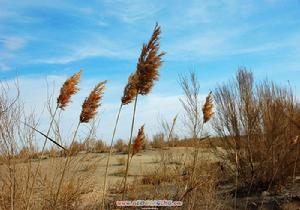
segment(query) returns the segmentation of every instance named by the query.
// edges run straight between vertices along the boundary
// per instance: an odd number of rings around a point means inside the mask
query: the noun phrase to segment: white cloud
[[[118,18],[120,20],[127,23],[133,23],[136,21],[147,18],[154,15],[162,9],[162,3],[158,4],[156,4],[150,1],[136,0],[130,1],[119,0],[115,1],[106,1],[107,10],[107,15]]]
[[[186,36],[182,38],[177,40],[176,42],[166,46],[167,52],[171,59],[192,59],[204,57],[210,57],[221,56],[228,53],[233,53],[229,51],[232,46],[232,41],[231,41],[234,37],[239,35],[244,32],[241,30],[234,30],[230,31],[218,31],[213,32],[209,31],[203,33],[199,33],[192,35]]]
[[[208,59],[227,56],[247,54],[262,53],[272,53],[276,50],[281,50],[287,53],[297,54],[297,52],[300,52],[299,37],[299,33],[290,34],[286,39],[281,41],[269,39],[265,40],[264,39],[253,42],[242,42],[240,38],[252,32],[251,32],[253,28],[236,28],[232,30],[225,29],[221,30],[208,31],[194,35],[185,36],[179,39],[171,44],[165,46],[167,52],[169,52],[167,55],[170,60],[192,60],[201,58]]]
[[[71,43],[64,47],[63,52],[66,52],[66,55],[50,57],[35,59],[31,62],[35,63],[56,64],[65,64],[80,60],[91,57],[98,57],[121,58],[130,58],[134,57],[135,53],[133,49],[129,49],[120,44],[109,39],[105,37],[96,38],[94,37],[89,37],[79,43]]]
[[[6,49],[14,51],[15,50],[17,50],[23,48],[26,44],[26,40],[24,38],[11,36],[12,37],[6,37],[1,40],[1,41]]]
[[[2,50],[0,52],[0,72],[5,72],[11,70],[10,61],[14,60],[16,57],[16,52],[25,46],[27,41],[24,38],[20,37],[12,36],[9,36],[0,38],[0,50],[2,47]]]

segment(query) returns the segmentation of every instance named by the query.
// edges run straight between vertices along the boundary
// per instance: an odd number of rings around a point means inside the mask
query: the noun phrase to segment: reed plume
[[[144,143],[145,136],[144,131],[144,125],[142,126],[141,127],[138,132],[138,134],[134,142],[132,152],[132,157],[137,153],[139,152],[141,148],[143,143]]]
[[[66,80],[60,90],[60,94],[58,98],[57,99],[57,105],[60,109],[64,110],[67,105],[71,102],[71,96],[75,94],[79,91],[79,88],[77,86],[79,82],[82,72],[82,70],[81,70]]]
[[[124,91],[123,95],[121,99],[122,105],[126,105],[132,102],[138,93],[137,86],[137,79],[138,79],[136,74],[131,74],[128,78],[128,82],[124,89]]]
[[[101,82],[92,90],[90,94],[85,100],[83,103],[82,107],[82,111],[80,115],[80,123],[88,123],[97,113],[97,109],[100,105],[101,104],[100,101],[102,97],[104,92],[105,84],[108,81],[104,80],[106,81]]]
[[[161,32],[160,27],[157,23],[155,27],[155,28],[150,40],[149,40],[148,44],[143,44],[142,50],[140,56],[138,60],[136,72],[137,78],[138,76],[137,85],[138,93],[142,95],[144,95],[148,94],[151,90],[154,84],[154,81],[159,79],[159,74],[158,70],[162,63],[162,56],[166,53],[162,52],[160,53],[158,52],[160,47],[159,42],[159,37]]]
[[[159,79],[159,74],[158,70],[162,63],[162,57],[165,53],[164,52],[158,53],[159,49],[159,36],[161,32],[160,27],[157,23],[151,38],[147,44],[143,44],[142,50],[137,64],[136,72],[130,75],[128,79],[128,82],[124,89],[124,93],[121,100],[123,105],[127,105],[133,101],[137,94],[145,95],[149,93],[153,86],[155,81]]]
[[[212,96],[212,92],[210,92],[208,96],[207,95],[205,103],[202,109],[203,113],[203,123],[205,123],[209,121],[213,115],[214,114],[212,110],[213,106]]]

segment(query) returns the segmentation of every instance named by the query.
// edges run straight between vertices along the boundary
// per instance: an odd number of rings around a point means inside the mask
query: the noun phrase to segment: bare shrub
[[[114,145],[115,150],[120,153],[127,153],[128,149],[127,143],[126,145],[122,139],[118,139]]]
[[[296,102],[292,92],[289,88],[280,87],[272,82],[266,80],[255,85],[252,73],[244,69],[240,69],[237,73],[235,80],[220,86],[215,91],[214,97],[216,104],[216,117],[214,121],[214,129],[218,136],[222,137],[222,142],[226,152],[220,152],[214,144],[214,141],[211,141],[215,152],[223,161],[233,176],[238,180],[236,184],[240,192],[249,193],[252,191],[269,189],[272,185],[283,184],[292,173],[292,168],[296,155],[296,146],[290,144],[292,138],[299,134],[299,130],[291,123],[285,115],[295,116],[296,112]]]
[[[153,136],[151,144],[152,148],[158,148],[160,149],[164,147],[165,146],[164,135],[163,133],[159,133],[157,134],[156,134]]]
[[[82,143],[80,143],[76,141],[74,141],[70,146],[68,152],[69,150],[69,155],[76,155],[80,152],[85,150],[85,145]]]
[[[97,152],[101,152],[99,153],[106,152],[108,151],[108,149],[105,143],[101,140],[97,140],[94,146],[94,151]]]
[[[142,146],[142,150],[147,150],[151,148],[151,144],[150,140],[146,137],[145,136],[144,142]]]
[[[200,85],[195,72],[190,72],[190,74],[186,76],[181,76],[180,79],[180,85],[184,93],[184,98],[180,99],[180,101],[184,109],[184,121],[185,125],[189,132],[189,135],[195,139],[200,135],[202,124],[201,117],[201,113],[200,96],[199,98],[200,92]]]
[[[86,141],[85,139],[84,146],[85,144],[85,149],[89,152],[96,152],[100,153],[107,152],[108,150],[108,148],[106,144],[103,140],[99,139],[100,140],[92,139],[87,139]]]

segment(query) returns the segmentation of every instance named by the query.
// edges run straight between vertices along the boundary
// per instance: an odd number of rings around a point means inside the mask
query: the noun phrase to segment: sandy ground
[[[160,149],[142,151],[134,156],[131,162],[129,172],[129,181],[134,179],[134,177],[141,176],[158,167],[161,159],[163,155],[168,158],[172,161],[177,162],[182,162],[186,157],[192,153],[193,149],[191,148],[178,147],[176,148],[167,148],[162,150]],[[101,189],[103,185],[106,164],[108,153],[86,153],[82,152],[76,156],[72,157],[72,161],[74,162],[76,166],[74,172],[76,174],[81,174],[89,172],[89,168],[95,170],[89,178],[91,182],[95,184],[95,188]],[[122,180],[123,176],[119,173],[125,168],[125,165],[121,164],[120,161],[126,161],[127,157],[127,154],[117,154],[112,155],[110,163],[111,165],[109,169],[108,178],[108,185],[112,185]],[[205,149],[201,149],[199,153],[199,157],[201,158],[201,156],[206,159],[216,160],[213,156],[209,151]],[[42,167],[44,167],[46,171],[50,169],[46,167],[54,160],[46,159],[42,161]],[[59,161],[66,158],[55,158],[54,162],[55,161]],[[171,153],[171,157],[167,155]],[[36,164],[36,162],[32,165]]]

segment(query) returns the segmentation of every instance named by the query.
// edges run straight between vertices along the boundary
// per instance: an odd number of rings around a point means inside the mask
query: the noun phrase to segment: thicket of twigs
[[[227,152],[223,153],[218,150],[214,150],[215,154],[222,160],[222,164],[228,169],[231,174],[236,176],[238,190],[246,194],[260,190],[268,190],[273,186],[279,184],[284,184],[290,176],[295,176],[295,172],[299,159],[299,145],[298,141],[299,129],[299,105],[290,87],[281,87],[272,82],[267,80],[257,83],[255,83],[251,72],[242,69],[237,72],[235,80],[217,87],[214,92],[215,105],[216,114],[213,124],[213,128],[217,135],[222,138],[223,146]],[[214,140],[210,142],[214,146]]]

